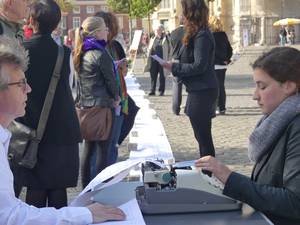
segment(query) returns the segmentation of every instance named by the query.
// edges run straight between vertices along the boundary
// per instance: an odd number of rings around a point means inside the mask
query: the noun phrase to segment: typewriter
[[[147,162],[142,165],[143,185],[136,188],[136,198],[141,210],[145,214],[155,214],[178,213],[208,212],[211,211],[223,211],[240,210],[241,206],[241,203],[222,194],[223,187],[220,181],[213,177],[210,177],[204,174],[199,170],[192,166],[194,164],[180,163],[161,167],[151,162]]]

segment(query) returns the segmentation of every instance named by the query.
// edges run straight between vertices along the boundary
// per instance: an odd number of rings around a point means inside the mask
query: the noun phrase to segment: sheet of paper
[[[93,195],[104,188],[108,187],[123,180],[129,173],[131,169],[132,169],[139,164],[143,162],[147,159],[141,158],[137,158],[139,159],[132,159],[124,161],[119,162],[107,167],[92,180],[87,186],[70,204],[70,206],[85,206],[92,203],[92,199]],[[153,162],[157,164],[158,165],[162,165],[158,162],[154,161],[154,158]],[[152,161],[152,160],[146,160],[148,161]],[[108,180],[110,181],[106,182],[104,182]]]
[[[167,61],[164,60],[160,57],[156,55],[151,55],[152,58],[161,64],[165,63]]]
[[[196,160],[192,160],[188,161],[184,161],[178,162],[173,164],[173,167],[181,168],[186,167],[193,167],[195,163]]]
[[[123,210],[123,211],[126,215],[126,220],[122,221],[111,221],[99,224],[93,224],[96,225],[104,225],[102,224],[109,225],[146,225],[139,207],[136,199],[133,199],[118,207]]]
[[[133,167],[144,161],[143,159],[135,159],[133,160],[128,160],[119,162],[107,167],[92,180],[86,187],[70,204],[70,206],[84,206],[90,203],[91,201],[92,194],[97,186],[97,190],[101,189],[108,186],[118,182],[124,178],[129,172]],[[107,180],[111,179],[112,177],[113,179],[106,183],[102,183]]]
[[[115,176],[125,170],[129,169],[138,164],[142,162],[142,160],[138,159],[134,159],[136,160],[127,160],[116,163],[111,165],[107,167],[96,176],[87,186],[79,195],[80,195],[90,190],[93,190],[95,186]]]
[[[126,62],[126,58],[123,58],[119,60],[115,60],[114,63],[117,65],[121,64]]]

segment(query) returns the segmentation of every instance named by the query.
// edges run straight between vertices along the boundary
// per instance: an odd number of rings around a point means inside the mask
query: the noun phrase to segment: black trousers
[[[158,74],[159,72],[159,91],[160,93],[164,93],[165,89],[165,78],[163,68],[159,63],[153,60],[151,63],[150,73],[151,79],[151,90],[149,90],[153,93],[155,93],[156,89],[156,86]]]
[[[194,132],[194,135],[198,143],[199,147],[200,157],[206,156],[208,155],[215,156],[215,150],[212,137],[211,128],[211,121],[214,116],[215,118],[215,104],[218,94],[218,89],[206,89],[208,90],[203,90],[196,93],[189,93],[187,97],[186,109],[186,113],[188,116]]]
[[[222,69],[220,70],[215,70],[216,76],[218,81],[219,93],[218,98],[217,105],[219,109],[219,111],[223,111],[226,110],[226,98],[225,83],[225,79],[226,69]]]
[[[176,77],[173,78],[172,93],[172,110],[175,115],[179,115],[180,111],[180,108],[182,100],[182,81],[180,80]]]

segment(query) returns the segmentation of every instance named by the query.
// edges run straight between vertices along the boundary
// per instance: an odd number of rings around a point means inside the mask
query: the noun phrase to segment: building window
[[[250,4],[250,0],[240,0],[240,10],[244,12],[249,10],[251,6]]]
[[[162,0],[160,4],[160,8],[165,9],[170,8],[170,0]]]
[[[66,16],[62,16],[60,24],[61,24],[61,27],[64,31],[67,27],[67,25]]]
[[[80,17],[73,17],[73,28],[77,28],[80,27],[81,23]]]
[[[123,28],[123,17],[117,17],[118,19],[119,29],[122,30]]]
[[[137,26],[137,21],[134,17],[132,20],[132,29],[135,29]]]
[[[105,11],[103,12],[108,12],[108,7],[106,6],[101,6],[101,10]]]
[[[87,6],[86,9],[87,14],[93,14],[95,10],[94,11],[94,6]]]
[[[73,9],[73,13],[76,14],[80,14],[80,6],[74,6]]]

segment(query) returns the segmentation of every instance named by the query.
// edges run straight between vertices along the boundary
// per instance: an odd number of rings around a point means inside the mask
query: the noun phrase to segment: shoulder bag
[[[44,133],[48,118],[53,101],[54,96],[57,85],[61,75],[61,69],[63,61],[64,55],[64,49],[62,46],[58,46],[58,55],[56,61],[55,67],[53,73],[47,93],[40,117],[37,129],[36,130],[16,121],[14,121],[9,125],[8,129],[11,131],[12,135],[8,152],[8,156],[9,162],[11,167],[20,166],[31,169],[34,168],[37,162],[38,147]]]

